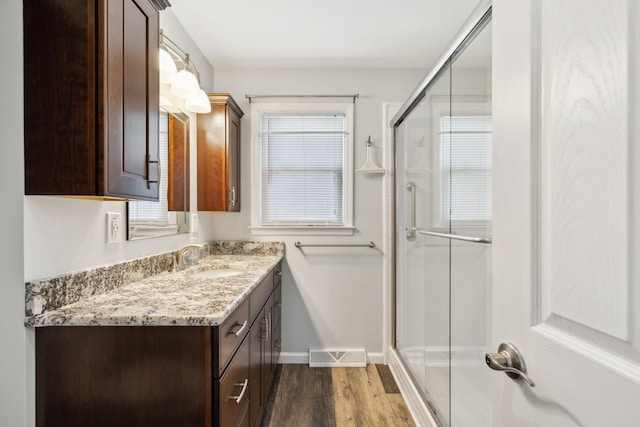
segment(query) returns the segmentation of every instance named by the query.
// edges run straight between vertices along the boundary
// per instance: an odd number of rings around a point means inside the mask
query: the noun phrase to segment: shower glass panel
[[[433,411],[447,424],[449,411],[449,346],[449,241],[425,236],[417,231],[445,227],[448,231],[448,225],[442,225],[435,197],[441,184],[439,172],[441,136],[437,117],[450,114],[450,67],[445,67],[439,77],[427,91],[422,99],[396,131],[397,178],[396,182],[398,254],[396,298],[396,346],[407,369]]]
[[[448,133],[447,146],[443,147],[442,190],[444,197],[443,215],[448,215],[447,222],[451,233],[458,236],[490,238],[492,214],[492,130],[491,89],[491,23],[484,28],[451,64],[451,104],[449,117],[441,116],[441,128]],[[484,354],[492,351],[489,347],[491,268],[491,245],[450,239],[450,316],[450,358],[451,426],[493,426],[491,393],[493,376],[484,361]]]
[[[442,426],[469,426],[488,427],[492,425],[492,376],[484,361],[484,354],[489,351],[491,270],[492,172],[491,61],[491,29],[489,12],[448,59],[412,104],[407,115],[395,127],[396,171],[396,231],[395,344],[398,355],[425,402]]]

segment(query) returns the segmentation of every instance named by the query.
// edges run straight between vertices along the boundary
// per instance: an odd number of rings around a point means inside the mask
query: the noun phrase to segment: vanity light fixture
[[[201,87],[199,81],[199,74],[194,64],[190,61],[189,54],[185,52],[171,40],[160,29],[160,83],[172,85],[170,91],[174,96],[185,100],[185,109],[195,113],[208,113],[212,110],[207,95]]]
[[[211,112],[211,105],[208,97],[206,93],[201,89],[199,89],[195,96],[188,97],[185,101],[185,108],[189,111],[197,113],[204,114]]]
[[[187,68],[189,65],[189,58],[187,54],[184,68],[177,72],[177,73],[171,84],[171,93],[179,98],[186,99],[197,94],[200,89],[200,87],[197,77]]]
[[[170,84],[177,75],[177,68],[175,64],[174,60],[169,52],[165,49],[161,48],[159,52],[160,76],[160,82],[163,83]]]

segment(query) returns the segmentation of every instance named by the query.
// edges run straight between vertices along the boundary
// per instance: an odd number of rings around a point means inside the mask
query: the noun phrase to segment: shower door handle
[[[499,371],[503,371],[511,378],[515,380],[523,379],[530,387],[535,387],[535,383],[526,375],[526,368],[523,357],[517,348],[512,343],[501,343],[498,349],[498,353],[487,353],[485,356],[485,361],[489,368]]]
[[[411,241],[416,238],[416,185],[413,181],[406,184],[406,188],[410,193],[410,227],[405,230],[407,230],[406,235],[407,240]]]

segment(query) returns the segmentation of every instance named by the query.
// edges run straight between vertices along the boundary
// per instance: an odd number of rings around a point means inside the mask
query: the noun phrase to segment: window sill
[[[252,235],[290,236],[303,235],[353,235],[354,233],[355,227],[351,226],[249,226]]]

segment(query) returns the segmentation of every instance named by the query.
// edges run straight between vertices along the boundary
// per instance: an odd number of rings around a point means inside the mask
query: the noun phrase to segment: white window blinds
[[[492,120],[491,116],[476,115],[474,116],[444,116],[440,118],[441,172],[442,218],[452,223],[485,224],[491,220],[492,216]]]
[[[161,111],[159,118],[159,151],[160,171],[159,202],[143,201],[135,201],[129,202],[129,217],[134,218],[137,225],[166,225],[169,223],[168,204],[168,140],[169,136],[168,113]]]
[[[345,113],[263,113],[260,117],[260,128],[258,133],[260,180],[260,219],[261,225],[315,225],[344,226],[344,197],[345,151],[347,131]]]

